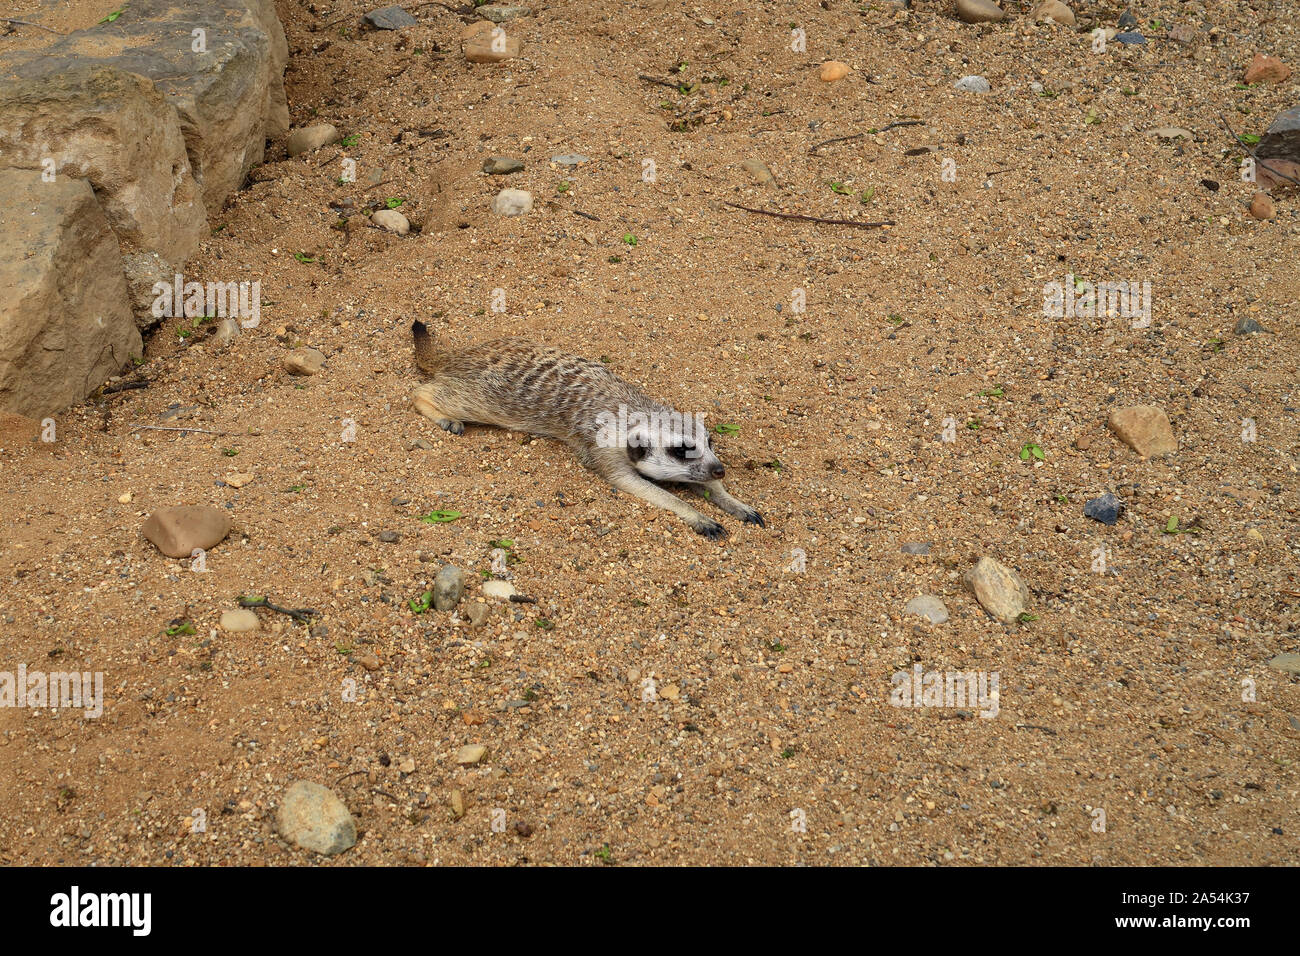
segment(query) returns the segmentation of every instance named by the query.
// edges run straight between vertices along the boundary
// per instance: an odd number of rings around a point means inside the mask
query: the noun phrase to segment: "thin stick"
[[[808,150],[809,154],[813,154],[819,149],[825,146],[840,142],[855,140],[863,138],[866,134],[864,132],[831,139],[819,143],[815,145]]]
[[[219,431],[215,431],[197,428],[158,426],[144,424],[134,424],[127,431],[143,430],[153,430],[183,432],[192,432],[216,435],[221,436],[226,436],[234,433]]]
[[[31,26],[56,35],[64,36],[68,35],[34,22],[17,19],[4,17],[0,17],[0,21],[10,23],[8,24]]]
[[[378,183],[373,184],[365,189],[364,192],[368,192],[372,189],[378,188],[380,186],[384,185],[391,184],[392,180],[385,180]]]
[[[843,225],[860,228],[876,228],[896,225],[895,221],[863,221],[825,218],[797,214],[783,213],[753,208],[725,201],[725,205],[740,209],[749,212],[778,218],[828,224]]]
[[[273,611],[285,614],[302,623],[309,623],[311,616],[320,616],[320,612],[311,608],[294,609],[282,607],[272,603],[263,596],[253,598],[246,596],[242,596],[236,601],[241,607],[250,608],[263,607]]]
[[[1250,156],[1258,165],[1262,165],[1268,172],[1300,186],[1300,180],[1267,165],[1266,161],[1259,158],[1253,148],[1248,144],[1244,143],[1231,127],[1221,112],[1219,118],[1224,127],[1238,145],[1245,149]]]
[[[638,79],[647,82],[667,87],[675,90],[679,90],[679,84],[674,83],[661,79],[642,74],[638,74]]]
[[[601,222],[600,218],[592,214],[577,210],[571,210],[574,214],[592,221]]]
[[[1039,730],[1054,736],[1058,734],[1055,730],[1045,726],[1033,724],[1020,724],[1015,725],[1016,729],[1030,729]]]
[[[893,122],[883,127],[870,132],[876,135],[881,134],[895,128],[924,125],[926,121],[920,120],[905,120]],[[810,154],[825,146],[840,142],[860,139],[868,133],[858,133],[847,136],[834,138],[817,144],[809,149]]]
[[[923,120],[905,120],[893,122],[883,127],[876,131],[878,134],[883,133],[895,128],[923,125],[927,122]]]

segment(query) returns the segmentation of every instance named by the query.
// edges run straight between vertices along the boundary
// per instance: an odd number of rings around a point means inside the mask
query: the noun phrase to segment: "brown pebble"
[[[1256,192],[1251,202],[1249,209],[1250,214],[1257,220],[1270,220],[1276,217],[1276,205],[1270,196],[1263,192]]]
[[[820,80],[824,82],[832,82],[837,81],[847,76],[851,69],[848,65],[840,61],[830,60],[822,64],[819,75]]]

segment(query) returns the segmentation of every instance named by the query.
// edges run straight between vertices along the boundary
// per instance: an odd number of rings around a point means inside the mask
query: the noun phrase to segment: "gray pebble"
[[[282,837],[305,849],[326,855],[335,855],[352,847],[356,842],[357,835],[355,823],[343,802],[329,789],[319,784],[301,780],[293,783],[285,795],[277,816],[277,828]]]
[[[991,90],[991,86],[988,80],[982,76],[974,75],[968,75],[960,79],[954,83],[954,89],[977,93],[989,93]]]
[[[433,599],[434,607],[440,611],[447,611],[453,609],[460,601],[463,595],[465,586],[463,572],[457,567],[453,565],[446,565],[439,570],[435,578],[433,586]]]
[[[934,624],[941,624],[949,620],[949,614],[942,600],[932,595],[921,595],[909,601],[905,608],[906,613],[919,615],[926,618]]]

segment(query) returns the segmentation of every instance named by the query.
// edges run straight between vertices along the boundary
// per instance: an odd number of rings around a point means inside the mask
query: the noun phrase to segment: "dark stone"
[[[363,21],[376,29],[387,30],[398,30],[402,28],[418,25],[418,20],[400,6],[394,5],[372,11],[364,15]]]
[[[1236,323],[1234,327],[1235,334],[1242,335],[1258,333],[1264,330],[1255,319],[1247,317],[1241,317]]]
[[[1114,525],[1125,510],[1125,504],[1112,493],[1108,492],[1104,495],[1089,501],[1084,505],[1084,515],[1108,525]]]
[[[1133,32],[1119,33],[1115,38],[1118,43],[1129,45],[1147,45],[1147,40],[1141,33]]]
[[[1294,162],[1300,162],[1300,104],[1278,114],[1268,128],[1255,150],[1258,158],[1275,158],[1288,159]]]

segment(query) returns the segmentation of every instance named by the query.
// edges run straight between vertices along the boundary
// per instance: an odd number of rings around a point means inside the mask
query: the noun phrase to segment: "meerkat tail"
[[[426,325],[419,320],[415,320],[411,326],[414,342],[415,364],[420,371],[428,375],[432,375],[436,373],[443,363],[438,353],[433,340]]]

